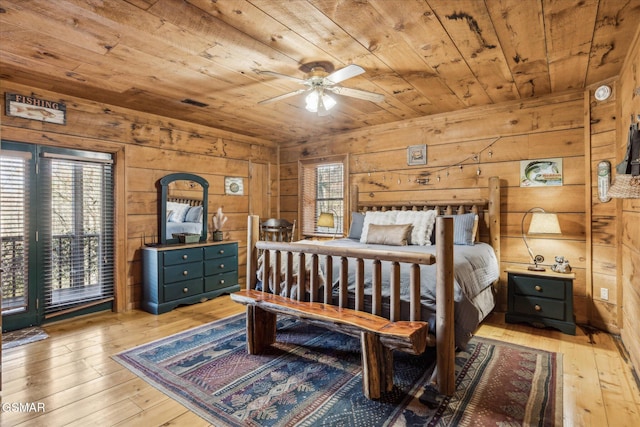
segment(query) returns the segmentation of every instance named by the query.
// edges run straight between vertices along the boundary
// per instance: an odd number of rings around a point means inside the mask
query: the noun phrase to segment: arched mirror
[[[183,173],[175,173],[166,176],[159,180],[160,191],[159,208],[159,240],[161,244],[178,243],[182,241],[189,242],[207,241],[208,190],[209,184],[204,178],[193,174]]]

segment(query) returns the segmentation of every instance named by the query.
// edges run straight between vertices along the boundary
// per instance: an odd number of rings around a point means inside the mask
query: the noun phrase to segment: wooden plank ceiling
[[[258,137],[279,143],[309,140],[316,135],[343,131],[460,109],[582,88],[618,75],[640,19],[640,0],[213,0],[1,0],[0,5],[0,77],[5,80]],[[337,95],[338,105],[324,118],[304,110],[304,94],[260,106],[257,102],[305,87],[294,81],[257,73],[264,69],[304,79],[304,63],[329,62],[336,70],[353,63],[364,67],[367,73],[342,82],[341,86],[380,93],[386,97],[381,104]],[[186,98],[208,105],[200,108],[183,102]]]

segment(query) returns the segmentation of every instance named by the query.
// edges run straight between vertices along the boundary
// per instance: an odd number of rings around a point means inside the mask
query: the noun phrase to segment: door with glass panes
[[[114,215],[113,166],[110,154],[89,152],[2,141],[0,153],[0,266],[4,271],[2,278],[2,326],[5,331],[40,324],[49,319],[57,319],[99,310],[111,309],[113,298]]]

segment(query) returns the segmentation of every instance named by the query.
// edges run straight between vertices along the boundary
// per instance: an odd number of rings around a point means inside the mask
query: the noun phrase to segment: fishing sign
[[[66,105],[62,102],[45,100],[34,97],[7,92],[5,95],[5,112],[7,116],[12,116],[58,124],[65,124],[66,116]]]

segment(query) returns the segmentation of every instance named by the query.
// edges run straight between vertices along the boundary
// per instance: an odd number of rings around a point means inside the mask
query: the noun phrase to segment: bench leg
[[[248,354],[259,354],[263,352],[264,348],[274,343],[276,338],[276,327],[277,315],[262,309],[256,305],[247,305],[246,320],[247,350]]]
[[[371,333],[361,332],[361,339],[363,378],[363,394],[370,399],[376,399],[380,398],[382,392],[390,391],[393,387],[393,355],[392,351],[383,345],[380,340],[379,336]]]

